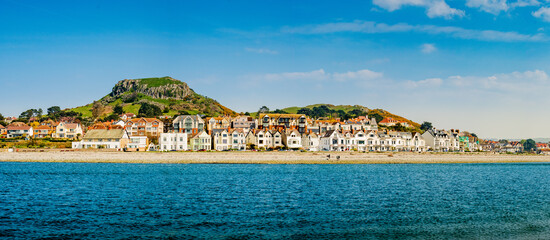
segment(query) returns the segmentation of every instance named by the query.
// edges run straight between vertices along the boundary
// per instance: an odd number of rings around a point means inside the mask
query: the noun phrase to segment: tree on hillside
[[[0,121],[6,120],[5,119],[4,117],[1,113],[0,115]]]
[[[263,106],[260,108],[259,109],[257,113],[257,117],[259,118],[260,114],[264,113],[268,113],[269,112],[269,108],[265,106]]]
[[[263,107],[259,108],[258,113],[268,113],[269,112],[269,108],[265,106],[261,106]]]
[[[94,101],[92,109],[92,115],[94,119],[96,119],[102,115],[104,110],[104,107],[102,103],[98,101]]]
[[[354,109],[347,113],[353,118],[355,118],[361,116],[366,116],[367,114],[366,112],[361,109]]]
[[[114,113],[117,114],[123,114],[123,107],[120,105],[116,105],[113,110]]]
[[[62,111],[61,110],[59,106],[53,106],[47,109],[47,114],[52,117],[58,113]]]
[[[42,109],[28,109],[20,114],[19,118],[22,119],[27,119],[27,120],[33,117],[41,117],[42,113]]]
[[[421,130],[426,131],[433,128],[432,123],[430,122],[425,121],[421,124],[420,128]]]
[[[138,115],[140,117],[156,117],[162,115],[162,111],[161,108],[155,105],[144,102],[143,102],[139,110]]]
[[[528,139],[523,143],[523,147],[525,151],[532,151],[536,150],[536,142],[532,139]]]
[[[283,114],[287,114],[287,112],[280,109],[277,109],[271,113]]]
[[[308,108],[302,108],[298,110],[297,113],[298,114],[302,114],[308,116],[313,117],[312,110]]]
[[[337,112],[336,110],[335,116],[339,117],[341,120],[345,120],[349,119],[349,115],[343,110],[338,110]]]

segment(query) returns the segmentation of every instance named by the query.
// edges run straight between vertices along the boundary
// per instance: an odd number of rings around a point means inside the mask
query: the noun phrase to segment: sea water
[[[196,239],[264,239],[516,239],[550,239],[550,164],[413,164],[365,165],[213,165],[187,164],[114,164],[92,163],[0,163],[0,238],[15,239],[43,238],[108,239]]]

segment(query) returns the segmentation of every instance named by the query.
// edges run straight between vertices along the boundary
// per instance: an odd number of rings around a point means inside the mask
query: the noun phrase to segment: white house
[[[218,151],[222,151],[231,149],[231,144],[230,139],[231,141],[228,131],[225,129],[213,129],[212,132],[212,138],[213,148],[211,149]]]
[[[126,147],[129,141],[129,138],[125,130],[121,129],[112,129],[108,130],[104,129],[94,129],[90,130],[86,133],[81,141],[72,143],[72,148],[94,148],[117,149],[122,149]]]
[[[320,145],[320,150],[327,151],[343,151],[345,147],[344,144],[344,139],[342,135],[337,131],[333,130],[328,130],[322,138],[321,136]]]
[[[234,129],[229,132],[230,139],[230,148],[236,150],[246,150],[246,135],[242,129]]]
[[[55,131],[53,135],[54,138],[63,138],[76,139],[82,137],[83,133],[83,131],[80,124],[78,123],[72,123],[60,122],[56,127]]]
[[[185,133],[161,133],[159,139],[159,150],[162,151],[185,151],[188,149],[187,142],[187,134]]]
[[[368,150],[367,141],[367,134],[361,130],[354,133],[353,136],[355,140],[355,149],[359,151],[366,151]]]
[[[21,124],[17,125],[13,124],[11,124],[6,127],[7,138],[24,137],[32,137],[34,132],[32,127],[25,124]]]
[[[443,130],[439,130],[431,129],[423,133],[422,136],[424,138],[426,146],[430,149],[434,151],[441,151],[446,152],[451,150],[451,142],[449,134],[445,131]]]
[[[127,150],[132,151],[146,151],[148,146],[148,138],[145,136],[130,136],[129,139],[127,146]]]
[[[318,151],[321,149],[319,148],[320,142],[320,137],[316,134],[312,132],[308,133],[306,133],[302,135],[302,145],[305,150],[310,151]]]
[[[301,134],[296,130],[287,130],[283,136],[283,138],[282,139],[287,148],[292,149],[297,149],[302,148],[302,142]]]
[[[189,141],[189,148],[194,151],[205,150],[211,150],[211,143],[212,139],[211,136],[204,131],[202,131],[192,136]]]
[[[372,130],[370,131],[368,131],[365,133],[367,137],[366,142],[367,140],[367,150],[370,151],[381,151],[380,146],[380,138],[376,131]]]

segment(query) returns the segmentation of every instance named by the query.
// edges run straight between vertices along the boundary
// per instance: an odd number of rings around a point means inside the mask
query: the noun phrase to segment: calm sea
[[[550,164],[448,164],[426,165],[208,165],[53,163],[0,163],[0,238],[15,239],[43,238],[110,239],[149,239],[153,238],[180,239],[264,239],[525,239],[550,239]]]

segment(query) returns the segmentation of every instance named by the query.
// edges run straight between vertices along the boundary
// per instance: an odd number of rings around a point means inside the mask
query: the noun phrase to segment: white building
[[[449,135],[446,131],[442,130],[439,130],[431,129],[423,133],[422,136],[423,137],[425,141],[426,147],[432,150],[433,151],[439,151],[446,152],[450,151],[452,146],[451,144],[451,140]]]
[[[127,146],[127,150],[132,151],[146,151],[148,146],[148,138],[145,136],[130,136],[129,139]]]
[[[343,151],[345,147],[344,142],[344,138],[340,132],[333,130],[329,130],[331,131],[327,131],[323,137],[321,137],[320,142],[320,150],[327,151]]]
[[[225,129],[213,129],[212,132],[212,138],[213,148],[211,149],[218,151],[222,151],[231,149],[230,137],[228,131]]]
[[[319,148],[320,142],[320,137],[316,134],[312,132],[301,135],[303,136],[302,137],[302,145],[305,150],[310,151],[318,151],[321,149]]]
[[[185,133],[161,133],[159,139],[159,150],[162,151],[185,151],[188,149],[187,144],[187,134]]]
[[[287,148],[292,149],[297,149],[302,148],[302,141],[301,134],[296,130],[290,130],[283,134],[283,139],[282,139]]]
[[[230,143],[231,149],[238,150],[246,150],[246,135],[242,129],[234,129],[229,132],[230,137]]]

